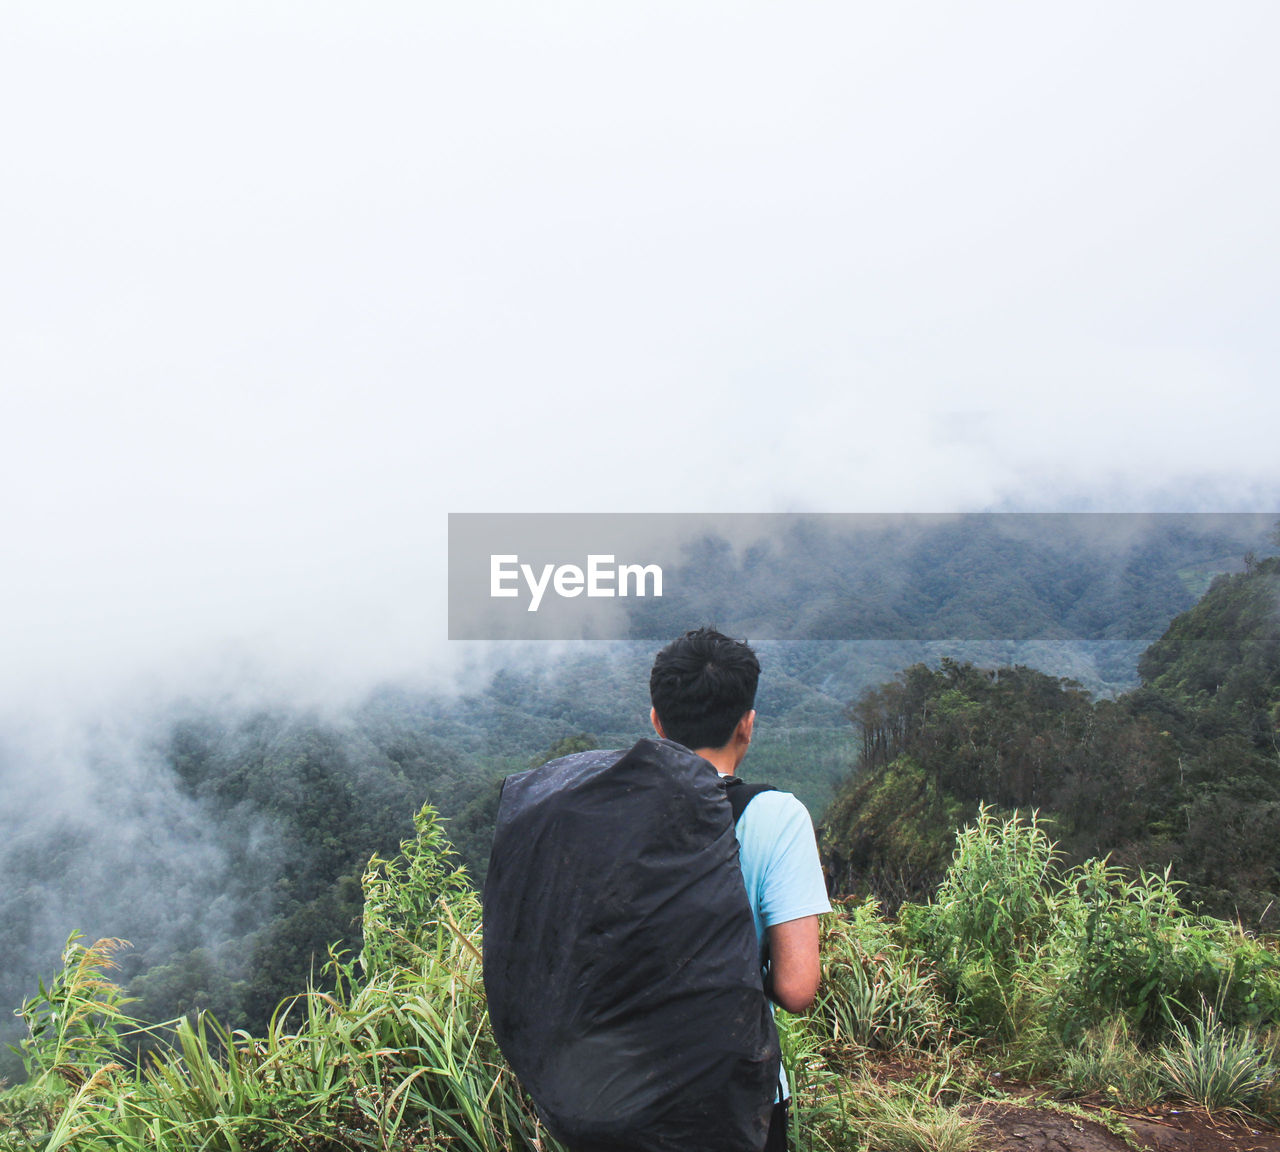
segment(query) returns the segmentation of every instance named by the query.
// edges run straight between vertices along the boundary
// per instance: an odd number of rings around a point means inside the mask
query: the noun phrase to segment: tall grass
[[[137,1024],[125,1009],[132,1001],[106,974],[117,967],[115,956],[129,946],[128,941],[112,938],[99,940],[90,947],[82,943],[79,933],[72,933],[62,953],[62,968],[47,987],[41,980],[36,995],[26,1002],[20,1012],[28,1027],[28,1037],[21,1045],[24,1065],[34,1087],[45,1087],[57,1077],[73,1088],[84,1084],[121,1046],[124,1036],[137,1031]]]
[[[1211,1005],[1203,1015],[1189,1024],[1174,1024],[1172,1039],[1161,1047],[1157,1064],[1158,1072],[1173,1092],[1210,1110],[1227,1109],[1243,1111],[1252,1109],[1264,1094],[1280,1080],[1280,1070],[1269,1060],[1266,1047],[1251,1029],[1228,1026]]]
[[[366,877],[365,945],[359,965],[331,957],[334,993],[311,991],[282,1006],[261,1038],[227,1030],[206,1014],[158,1029],[163,1044],[154,1054],[132,1065],[122,1040],[141,1026],[124,1012],[125,998],[105,974],[117,941],[70,953],[63,973],[26,1006],[30,1035],[24,1050],[31,1082],[0,1102],[0,1148],[39,1152],[162,1149],[168,1152],[230,1152],[292,1148],[329,1152],[445,1147],[471,1152],[553,1148],[496,1049],[488,1024],[481,981],[478,907],[430,809],[417,818],[417,835],[394,861],[373,860]]]
[[[1064,1050],[1056,1081],[1061,1090],[1070,1098],[1096,1092],[1112,1103],[1139,1106],[1151,1104],[1163,1095],[1166,1087],[1158,1072],[1153,1055],[1142,1050],[1132,1028],[1123,1016],[1117,1016],[1104,1023],[1086,1031],[1077,1042]]]
[[[1055,1077],[1066,1093],[1102,1092],[1118,1103],[1143,1103],[1164,1094],[1280,1119],[1280,959],[1273,948],[1228,924],[1191,915],[1167,874],[1128,875],[1103,860],[1063,871],[1054,847],[1034,818],[997,817],[986,808],[960,836],[955,859],[936,900],[886,921],[875,902],[840,909],[823,924],[823,991],[809,1015],[779,1018],[788,1072],[796,1098],[796,1152],[958,1152],[981,1145],[978,1129],[952,1106],[985,1085],[984,1059],[1008,1070]],[[62,971],[24,1005],[26,1083],[0,1094],[0,1149],[10,1152],[106,1151],[215,1152],[399,1152],[433,1148],[475,1152],[556,1149],[493,1043],[482,987],[478,903],[431,810],[425,807],[397,859],[372,861],[365,875],[364,941],[359,957],[330,957],[331,992],[312,990],[282,1005],[261,1037],[227,1029],[207,1014],[146,1028],[129,1014],[129,1000],[110,977],[122,941],[68,942]]]
[[[879,915],[878,902],[871,900],[828,919],[823,931],[821,992],[810,1020],[834,1046],[887,1051],[931,1051],[941,1047],[952,1031],[936,973],[925,959],[906,950]]]

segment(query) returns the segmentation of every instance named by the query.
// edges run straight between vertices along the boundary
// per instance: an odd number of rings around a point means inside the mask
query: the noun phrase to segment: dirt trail
[[[975,1107],[970,1113],[984,1122],[990,1139],[979,1146],[986,1152],[1132,1152],[1136,1147],[1147,1152],[1280,1152],[1280,1132],[1207,1114],[1199,1110],[1159,1109],[1145,1116],[1138,1113],[1123,1113],[1119,1117],[1132,1134],[1131,1143],[1111,1132],[1101,1122],[1043,1108],[990,1102]]]

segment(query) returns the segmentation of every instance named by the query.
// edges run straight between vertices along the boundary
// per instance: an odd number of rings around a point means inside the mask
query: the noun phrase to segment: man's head
[[[730,742],[739,723],[753,708],[760,668],[752,648],[707,627],[686,633],[658,652],[650,676],[651,704],[664,736],[691,749],[722,748]]]

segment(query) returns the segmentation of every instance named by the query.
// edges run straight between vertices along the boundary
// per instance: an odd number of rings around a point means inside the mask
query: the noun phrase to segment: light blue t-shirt
[[[753,797],[735,827],[740,850],[740,863],[762,951],[767,927],[807,916],[823,914],[831,910],[811,819],[807,809],[793,794],[768,790]],[[784,1099],[789,1093],[783,1073],[781,1094]]]
[[[757,794],[749,803],[736,827],[742,872],[753,913],[758,938],[763,946],[766,927],[807,916],[829,912],[830,906],[811,819],[805,806],[789,792],[769,791]]]

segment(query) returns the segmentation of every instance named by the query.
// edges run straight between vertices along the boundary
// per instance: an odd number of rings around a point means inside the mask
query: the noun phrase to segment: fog
[[[7,325],[0,446],[5,504],[0,627],[5,692],[80,695],[134,676],[183,680],[191,669],[227,666],[339,692],[443,658],[446,511],[948,511],[985,509],[1263,509],[1276,505],[1276,154],[1277,78],[1266,53],[1280,19],[1270,5],[973,5],[946,13],[917,3],[837,11],[825,6],[443,6],[229,5],[196,10],[137,3],[19,5],[0,60],[11,176],[5,183]]]

